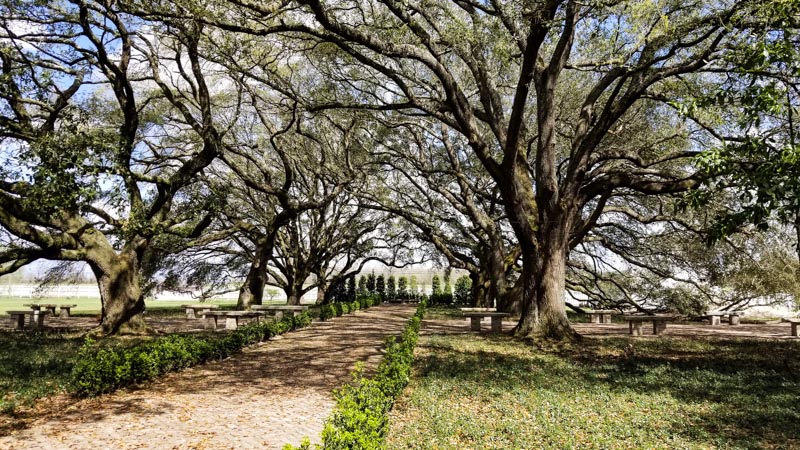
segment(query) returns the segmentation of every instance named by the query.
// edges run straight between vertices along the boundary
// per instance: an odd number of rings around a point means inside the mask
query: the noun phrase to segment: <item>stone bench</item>
[[[240,318],[254,318],[258,319],[265,314],[259,311],[212,311],[202,311],[201,314],[205,321],[205,327],[209,329],[217,329],[217,321],[218,317],[225,317],[225,329],[234,330],[238,328]]]
[[[612,315],[618,312],[614,310],[592,310],[587,312],[588,317],[589,315],[590,323],[599,324],[608,324],[612,323]]]
[[[800,318],[785,318],[784,321],[789,322],[791,327],[790,330],[790,335],[796,337],[798,337],[798,325],[800,325]]]
[[[716,326],[721,324],[721,318],[727,316],[729,317],[728,323],[732,326],[734,325],[738,325],[741,314],[739,311],[712,311],[705,314],[705,317],[709,317],[709,322],[711,326]]]
[[[500,312],[488,312],[490,311],[480,312],[476,311],[474,312],[462,312],[463,316],[470,319],[470,330],[480,332],[481,328],[481,320],[485,317],[491,318],[491,333],[500,333],[502,330],[502,318],[510,316],[510,313]]]
[[[11,319],[15,324],[17,329],[22,329],[25,325],[25,317],[30,315],[29,324],[30,328],[35,329],[39,329],[44,327],[44,322],[45,316],[49,314],[49,311],[43,311],[36,309],[35,310],[19,311],[5,311],[9,315]]]
[[[462,313],[465,312],[497,312],[496,308],[488,308],[468,307],[461,307],[463,308],[459,308]]]
[[[625,315],[621,317],[629,323],[629,334],[639,336],[642,334],[642,322],[653,322],[653,335],[660,335],[667,327],[667,323],[676,320],[678,316],[670,315]]]
[[[208,305],[200,304],[194,305],[181,305],[181,307],[186,309],[186,315],[187,319],[197,319],[197,312],[201,312],[210,311],[219,308],[219,305],[207,304]]]
[[[71,317],[71,308],[74,308],[78,306],[75,304],[62,304],[64,305],[59,305],[59,317],[62,318],[67,318]]]
[[[250,308],[254,311],[260,311],[272,315],[277,319],[282,319],[284,312],[291,312],[294,318],[308,309],[308,306],[296,305],[251,305]]]

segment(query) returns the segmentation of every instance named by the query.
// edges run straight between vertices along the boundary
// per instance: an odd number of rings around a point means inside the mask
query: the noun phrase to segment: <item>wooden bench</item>
[[[474,312],[462,312],[463,316],[470,319],[470,330],[480,332],[481,328],[481,320],[485,317],[491,317],[491,333],[500,333],[502,330],[502,318],[510,316],[510,313],[500,312],[491,312],[487,311],[483,312],[476,311]]]
[[[240,318],[254,318],[258,319],[265,314],[259,311],[210,311],[202,311],[201,314],[205,321],[205,327],[209,329],[217,329],[217,317],[225,317],[225,329],[234,330],[238,328]]]
[[[71,308],[74,308],[78,306],[75,304],[62,304],[64,305],[59,305],[59,317],[62,318],[67,318],[71,317]]]
[[[729,318],[728,322],[731,326],[739,324],[739,318],[742,314],[738,311],[710,311],[705,316],[709,318],[709,322],[711,326],[716,326],[721,324],[721,318],[726,316],[730,317]]]
[[[653,335],[660,335],[667,327],[667,323],[676,320],[677,316],[671,315],[622,315],[624,320],[628,321],[629,327],[629,334],[639,336],[642,334],[642,322],[653,322]]]
[[[791,326],[790,331],[790,335],[796,337],[798,337],[798,325],[800,325],[800,318],[785,318],[784,321],[789,322]]]
[[[49,311],[43,311],[36,309],[35,310],[21,311],[6,311],[6,312],[16,324],[16,329],[22,329],[25,325],[25,317],[30,315],[29,324],[30,328],[39,329],[44,327],[44,317],[50,313]]]
[[[608,324],[612,323],[612,314],[616,314],[618,312],[614,310],[592,310],[587,312],[588,317],[589,315],[590,323],[599,324]]]
[[[296,305],[251,305],[250,308],[255,311],[261,311],[268,314],[273,315],[277,319],[282,319],[284,312],[291,312],[294,317],[298,316],[308,309],[308,306]]]
[[[198,304],[194,305],[181,305],[181,307],[186,309],[186,315],[187,319],[197,319],[197,311],[201,312],[210,311],[219,307],[218,305],[208,304]]]

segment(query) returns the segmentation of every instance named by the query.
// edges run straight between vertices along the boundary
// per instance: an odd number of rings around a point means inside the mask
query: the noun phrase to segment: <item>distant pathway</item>
[[[210,363],[166,376],[137,390],[112,394],[93,399],[65,402],[64,407],[35,421],[30,427],[0,438],[0,449],[50,450],[73,449],[168,449],[172,450],[229,449],[279,449],[286,443],[298,444],[304,435],[316,441],[333,406],[331,391],[350,379],[350,374],[356,361],[365,361],[372,368],[381,360],[384,337],[399,334],[414,310],[412,306],[390,305],[375,307],[326,322],[315,323],[309,328],[293,332],[249,348],[242,353],[223,361]]]

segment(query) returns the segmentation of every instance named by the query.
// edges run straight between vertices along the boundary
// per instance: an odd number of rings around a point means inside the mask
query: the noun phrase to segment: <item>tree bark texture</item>
[[[136,253],[132,251],[116,254],[111,250],[92,256],[89,264],[96,277],[100,293],[102,306],[101,323],[93,332],[100,335],[121,334],[144,334],[151,331],[146,325],[143,315],[145,306],[140,285],[138,257]]]
[[[266,265],[271,254],[271,249],[266,246],[260,246],[257,251],[252,262],[245,281],[240,289],[236,308],[247,309],[252,305],[262,305],[267,279]]]

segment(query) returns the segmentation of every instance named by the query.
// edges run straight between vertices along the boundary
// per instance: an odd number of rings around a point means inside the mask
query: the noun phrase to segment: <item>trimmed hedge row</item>
[[[323,321],[362,309],[362,310],[381,303],[380,297],[377,295],[366,295],[360,296],[353,302],[336,302],[327,304],[320,306],[319,313],[319,317]]]
[[[78,358],[71,375],[70,390],[79,396],[93,396],[114,391],[121,387],[153,379],[164,373],[175,371],[215,359],[222,359],[239,351],[245,346],[265,340],[288,331],[309,326],[312,320],[308,312],[294,317],[285,317],[279,321],[251,323],[219,337],[204,337],[174,334],[126,348],[98,348],[95,341],[88,338],[80,350]]]
[[[321,434],[322,444],[315,445],[314,449],[337,450],[372,450],[385,448],[385,437],[388,430],[388,414],[397,398],[409,381],[413,359],[413,351],[417,342],[421,320],[425,312],[426,302],[422,301],[419,305],[415,314],[408,322],[399,340],[393,336],[387,339],[385,357],[378,367],[375,375],[371,378],[364,377],[362,363],[357,364],[352,383],[346,385],[334,393],[337,403]],[[312,447],[308,439],[304,439],[298,448],[289,444],[285,445],[283,450],[310,450]]]

